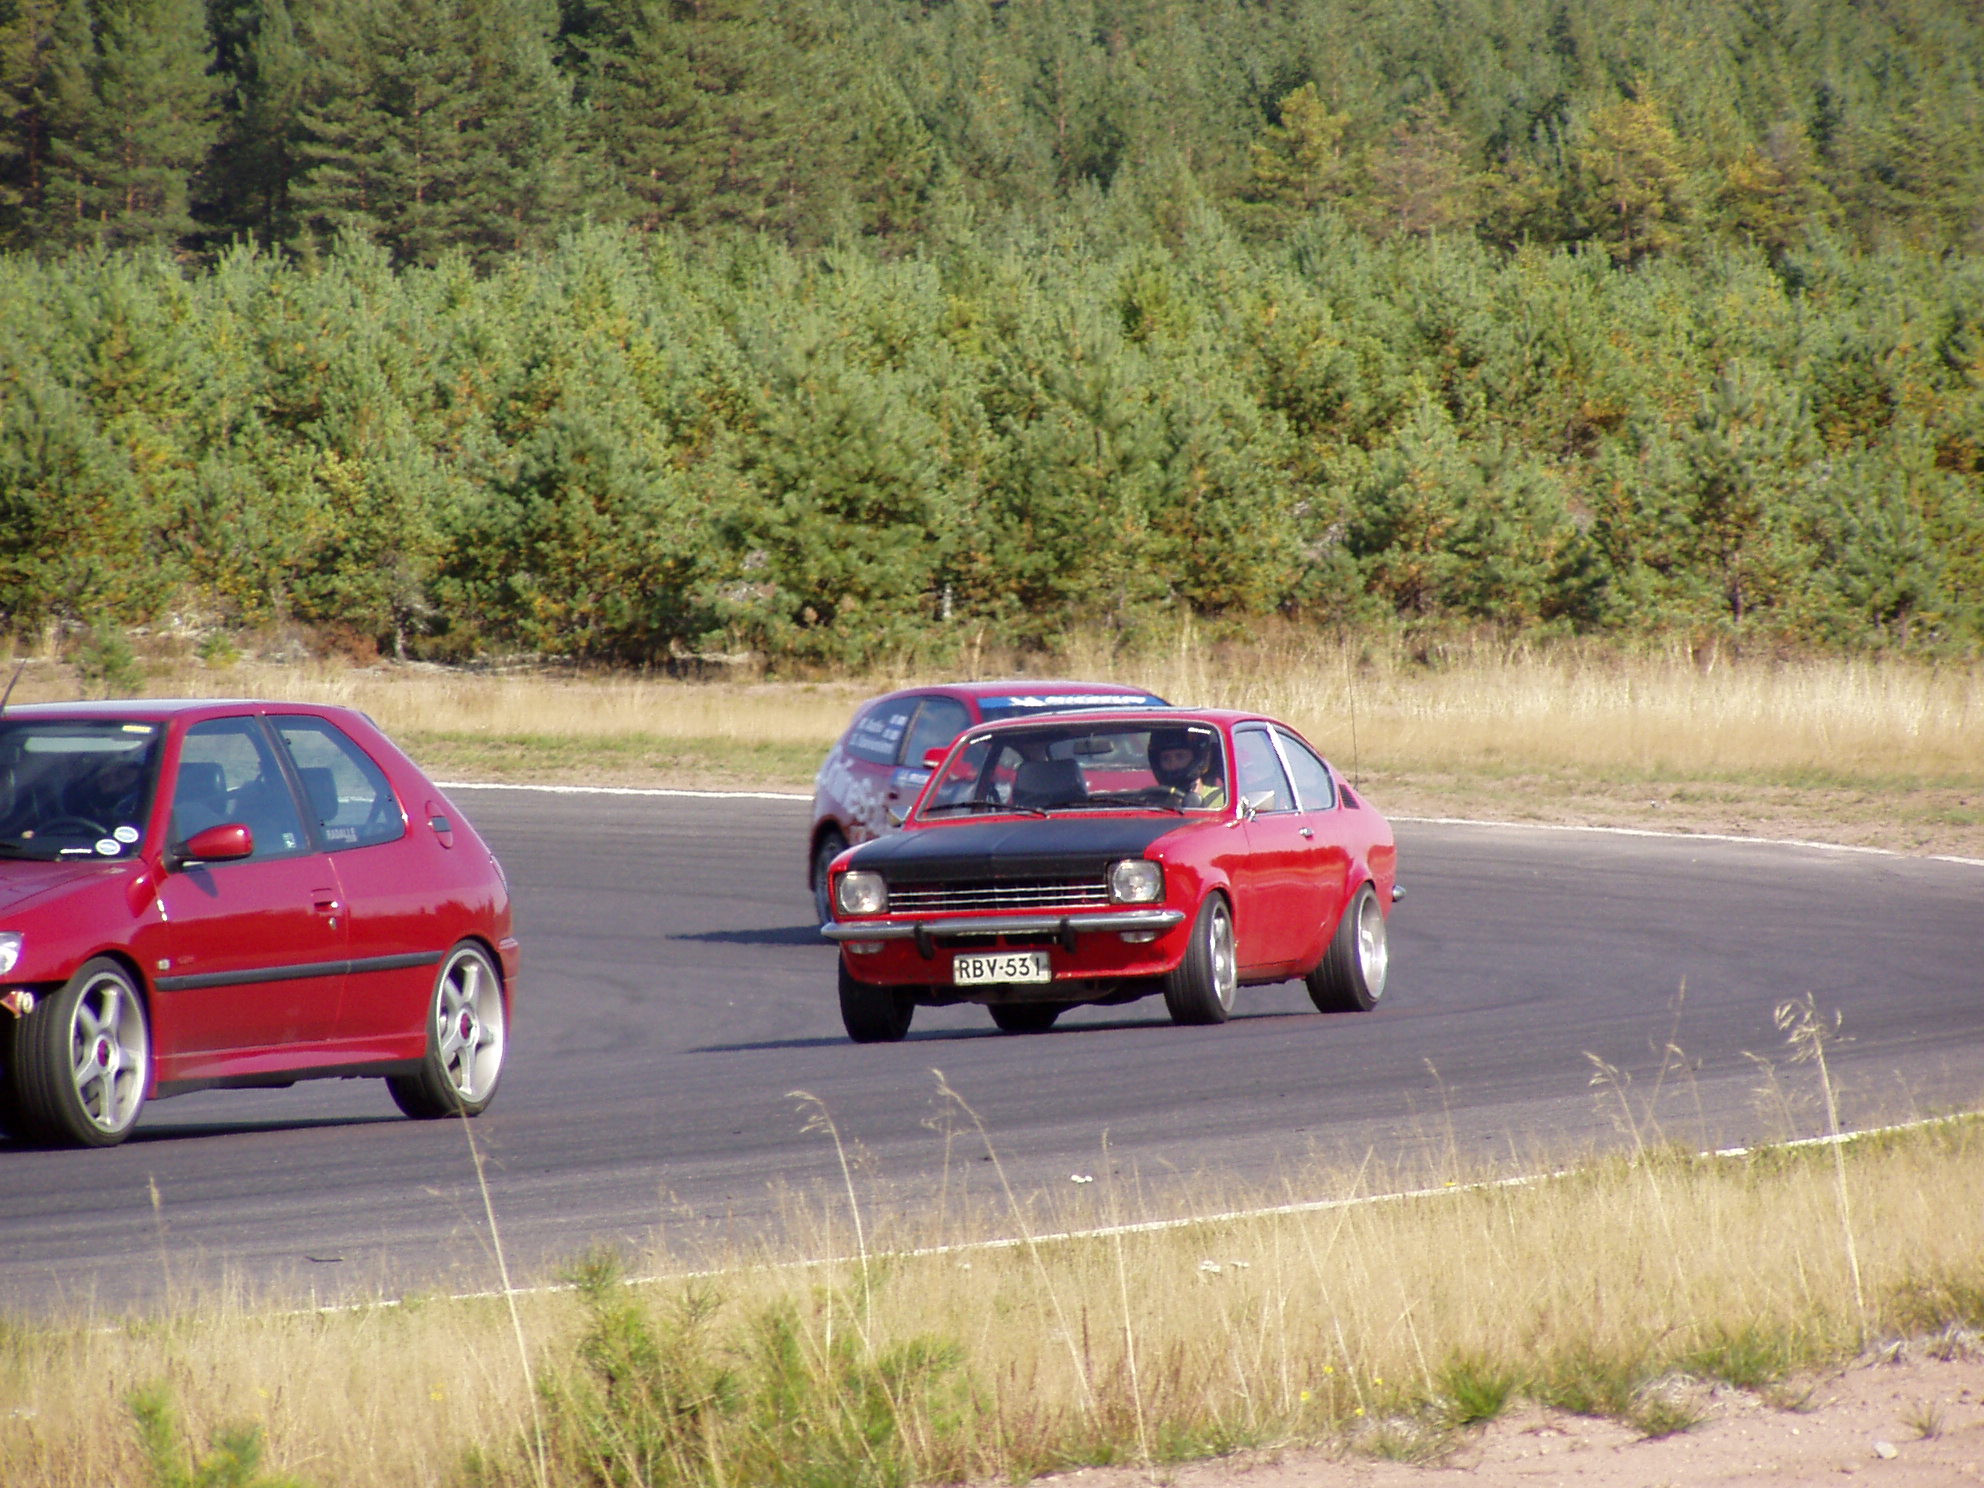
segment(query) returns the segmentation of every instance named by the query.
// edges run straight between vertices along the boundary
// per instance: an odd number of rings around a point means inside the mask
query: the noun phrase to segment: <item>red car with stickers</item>
[[[941,754],[900,831],[842,853],[828,869],[831,918],[821,932],[840,946],[839,991],[844,1028],[857,1043],[904,1038],[917,1006],[979,1003],[1006,1032],[1044,1032],[1070,1007],[1161,996],[1176,1023],[1224,1023],[1235,1007],[1237,987],[1301,978],[1319,1011],[1371,1010],[1385,993],[1389,962],[1387,920],[1399,889],[1395,841],[1387,820],[1290,726],[1260,715],[1230,711],[1139,710],[1041,717],[970,728]]]
[[[269,1087],[329,1076],[380,1078],[408,1116],[476,1115],[489,1104],[503,1063],[518,961],[507,882],[494,855],[457,808],[365,716],[347,709],[280,702],[126,701],[0,708],[0,1129],[33,1140],[104,1147],[125,1139],[148,1100],[219,1087]]]
[[[820,921],[828,920],[827,867],[847,846],[891,833],[928,778],[925,757],[976,723],[1085,709],[1165,706],[1165,700],[1147,691],[1110,683],[1008,680],[906,688],[863,703],[817,773],[808,848],[808,881]]]

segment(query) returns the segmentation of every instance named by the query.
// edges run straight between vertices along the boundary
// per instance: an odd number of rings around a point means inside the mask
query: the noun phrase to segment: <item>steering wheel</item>
[[[39,832],[64,835],[92,835],[100,839],[108,835],[108,829],[91,819],[76,815],[66,815],[48,819],[39,825]]]

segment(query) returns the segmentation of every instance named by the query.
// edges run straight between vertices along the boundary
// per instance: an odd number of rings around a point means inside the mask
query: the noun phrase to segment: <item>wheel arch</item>
[[[133,952],[121,945],[111,945],[99,948],[76,962],[76,970],[96,960],[109,960],[118,965],[131,979],[136,988],[149,1042],[149,1057],[146,1075],[145,1098],[148,1102],[156,1096],[160,1048],[159,1003],[155,987]],[[61,982],[51,984],[49,991],[57,990],[70,979],[65,977]]]
[[[837,836],[844,844],[853,845],[848,826],[833,815],[829,815],[816,822],[809,836],[807,847],[806,872],[808,889],[818,888],[816,873],[820,848],[829,835]]]
[[[458,946],[471,943],[484,953],[496,975],[507,1025],[511,1022],[512,1006],[512,982],[505,970],[500,949],[478,930],[468,930],[457,937],[441,955],[442,962]]]

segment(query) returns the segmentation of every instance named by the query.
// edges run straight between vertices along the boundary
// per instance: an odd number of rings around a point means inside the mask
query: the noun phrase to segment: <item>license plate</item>
[[[974,985],[1020,983],[1045,983],[1051,981],[1051,969],[1048,953],[1043,951],[1013,951],[992,953],[955,955],[953,962],[953,980],[955,985]]]

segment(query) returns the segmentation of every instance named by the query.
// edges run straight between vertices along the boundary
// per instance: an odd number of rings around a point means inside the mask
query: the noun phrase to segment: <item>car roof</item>
[[[247,710],[349,716],[352,710],[338,706],[283,700],[176,698],[84,700],[55,703],[10,704],[0,711],[0,720],[115,720],[161,722],[185,716],[222,716]]]
[[[1066,695],[1081,696],[1150,698],[1160,695],[1145,687],[1117,683],[1055,678],[1009,678],[958,682],[940,682],[901,688],[872,700],[878,702],[910,696],[942,696],[983,702],[989,699],[1014,698],[1051,698]]]
[[[1109,726],[1148,724],[1174,727],[1195,722],[1230,728],[1239,724],[1253,722],[1276,724],[1296,732],[1292,727],[1264,714],[1242,710],[1166,706],[1145,708],[1097,710],[1097,716],[1091,719],[1078,710],[1065,713],[1046,713],[985,722],[966,731],[974,737],[988,733],[1019,732],[1031,727],[1051,727],[1086,722]]]

